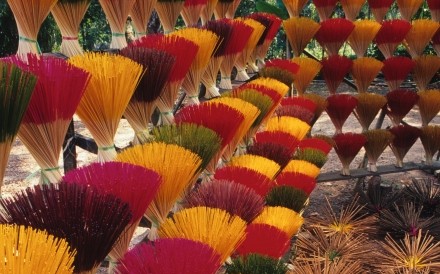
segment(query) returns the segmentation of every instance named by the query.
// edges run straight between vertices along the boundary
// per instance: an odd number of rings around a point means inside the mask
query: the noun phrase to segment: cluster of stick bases
[[[338,1],[312,1],[320,14],[320,24],[298,15],[307,1],[283,1],[291,18],[283,20],[270,13],[254,13],[242,18],[232,19],[240,1],[187,1],[99,0],[112,30],[112,47],[116,53],[83,53],[78,42],[78,28],[90,1],[58,0],[8,0],[18,26],[20,41],[17,55],[0,59],[0,176],[3,180],[11,147],[17,135],[41,167],[41,184],[0,199],[0,243],[2,260],[0,273],[95,273],[106,258],[110,259],[110,271],[117,273],[242,273],[435,273],[440,273],[439,213],[440,189],[436,180],[417,180],[403,189],[384,185],[378,176],[368,180],[366,190],[359,184],[353,203],[334,211],[329,203],[319,218],[305,222],[302,215],[328,153],[334,148],[343,165],[342,174],[349,175],[349,165],[363,146],[369,161],[369,167],[374,173],[376,160],[389,145],[397,158],[396,165],[402,166],[405,155],[418,138],[422,140],[428,165],[440,147],[440,127],[430,123],[440,110],[440,91],[426,89],[440,67],[439,56],[423,54],[428,46],[438,53],[440,44],[439,23],[440,1],[427,1],[432,19],[411,20],[424,1],[397,0],[402,19],[383,20],[393,1],[367,1],[376,20],[354,20],[365,1],[340,1],[346,18],[330,18]],[[66,131],[75,113],[98,144],[98,162],[61,174],[58,163]],[[39,27],[51,11],[63,35],[62,51],[68,60],[40,55],[36,38]],[[282,24],[296,58],[264,60],[269,47]],[[113,138],[123,115],[135,131],[133,145],[117,152]],[[334,137],[310,135],[311,128],[325,110],[336,128]],[[328,53],[320,62],[300,55],[313,37]],[[307,88],[320,70],[331,94],[327,98],[308,92]],[[129,249],[130,242],[143,216],[150,222],[148,238]],[[154,7],[166,34],[145,35],[146,24]],[[381,70],[389,89],[386,96],[368,92],[368,87]],[[140,39],[128,45],[123,34],[126,17],[131,14]],[[355,96],[336,92],[346,74],[351,74],[359,93]],[[368,129],[380,110],[389,117],[394,126],[389,129]],[[402,124],[402,120],[416,104],[423,122],[419,127]],[[343,123],[352,112],[359,121],[363,133],[343,132]],[[385,57],[383,62],[363,55],[373,41]],[[357,56],[355,61],[338,54],[346,40]],[[181,88],[187,95],[185,106],[174,113],[173,108]],[[162,125],[151,128],[151,117],[156,107],[160,110]],[[418,90],[399,89],[411,73]],[[392,55],[401,42],[407,48],[410,57]],[[180,13],[188,27],[173,31]],[[199,101],[199,83],[206,85],[205,103]],[[237,68],[236,80],[244,82],[238,87],[232,87],[231,74]],[[256,79],[250,80],[248,71],[258,73]],[[203,26],[194,28],[200,17]]]

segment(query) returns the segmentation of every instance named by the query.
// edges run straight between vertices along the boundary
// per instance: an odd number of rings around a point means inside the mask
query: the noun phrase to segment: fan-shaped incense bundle
[[[240,167],[248,168],[263,174],[268,177],[272,179],[276,177],[280,170],[280,165],[274,161],[261,156],[254,155],[248,154],[239,156],[233,157],[227,166]]]
[[[390,144],[390,147],[394,154],[396,158],[396,167],[403,167],[403,160],[405,156],[409,150],[420,136],[421,130],[415,127],[404,125],[399,125],[389,129],[394,136],[393,140]]]
[[[438,22],[440,21],[440,2],[439,2],[435,0],[427,0],[427,3],[429,7],[431,14],[432,19]]]
[[[226,180],[213,180],[213,181],[203,184],[194,192],[190,194],[183,200],[183,208],[189,208],[201,206],[206,207],[222,209],[234,216],[238,216],[242,219],[249,223],[259,215],[262,211],[264,206],[264,199],[256,193],[253,189],[241,184]]]
[[[99,0],[101,6],[106,16],[110,26],[112,34],[112,40],[109,48],[117,49],[121,49],[127,46],[127,42],[126,40],[125,33],[126,21],[128,16],[131,11],[136,0],[128,0],[124,1],[114,0]]]
[[[424,1],[422,0],[398,0],[396,1],[402,18],[410,22],[412,18],[419,9],[421,5],[422,5]]]
[[[60,52],[66,56],[69,57],[83,53],[83,50],[78,41],[78,35],[81,22],[84,17],[87,10],[92,0],[60,0],[51,10],[53,16],[61,32],[62,38],[62,42]]]
[[[388,130],[382,129],[376,129],[372,130],[368,130],[362,133],[366,138],[366,142],[364,146],[366,154],[368,158],[369,166],[369,171],[373,172],[377,172],[376,164],[378,159],[383,152],[388,146],[391,142],[394,137]]]
[[[434,49],[438,56],[440,52],[440,28],[433,37],[431,43],[432,41],[432,45]]]
[[[374,80],[379,73],[383,66],[384,66],[382,62],[374,58],[370,57],[361,57],[353,61],[353,65],[351,71],[352,76],[355,81],[356,86],[359,93],[363,93],[368,91],[368,88],[373,80]]]
[[[390,58],[393,54],[397,47],[404,39],[410,30],[412,26],[408,21],[399,19],[393,19],[391,20],[386,20],[381,23],[382,25],[375,38],[375,41],[380,51],[381,51],[385,58]]]
[[[214,177],[214,179],[219,180],[226,180],[234,182],[234,183],[243,185],[249,188],[254,190],[257,194],[263,197],[267,194],[273,183],[272,179],[260,172],[253,169],[239,166],[226,166],[216,170]]]
[[[284,97],[287,93],[289,89],[289,87],[279,81],[275,79],[264,77],[259,77],[256,79],[251,81],[244,85],[243,86],[254,88],[264,93],[269,95],[269,90],[272,90],[276,92],[279,96]],[[293,64],[288,68],[295,72],[295,67],[297,68],[297,64]],[[273,95],[270,95],[271,98],[277,102],[278,102]],[[279,101],[281,100],[280,98]]]
[[[50,10],[54,7],[58,0],[50,0],[32,1],[32,2],[20,0],[6,0],[14,15],[18,30],[19,44],[17,54],[21,57],[25,59],[28,53],[40,54],[41,51],[38,45],[37,36],[40,28],[43,22],[49,14]]]
[[[20,70],[20,68],[13,64],[0,61],[0,117],[1,121],[0,132],[0,191],[2,185],[9,156],[15,136],[17,135],[22,120],[25,114],[35,86],[37,82],[37,77],[29,72]]]
[[[292,18],[299,17],[302,10],[307,2],[307,0],[282,0],[283,3],[289,14],[289,17]]]
[[[422,126],[427,126],[432,119],[439,113],[440,109],[440,90],[430,90],[426,91],[418,92],[419,98],[417,104],[419,108],[419,112],[422,120]]]
[[[206,6],[208,2],[208,0],[185,0],[185,1],[181,14],[184,22],[187,27],[196,26],[199,20],[202,11]]]
[[[209,246],[200,242],[179,238],[172,238],[168,239],[159,239],[149,244],[145,243],[141,243],[137,245],[129,252],[125,255],[124,259],[120,261],[120,264],[117,269],[117,273],[123,274],[138,273],[144,273],[148,271],[159,274],[175,273],[184,274],[215,274],[220,267],[220,256]]]
[[[103,194],[98,190],[89,186],[63,182],[58,184],[50,184],[34,186],[13,195],[12,197],[0,200],[4,212],[0,217],[0,223],[14,223],[20,225],[30,226],[37,229],[44,230],[56,237],[64,238],[71,248],[76,250],[75,258],[73,264],[75,273],[94,273],[110,251],[118,238],[132,218],[128,205],[112,195]]]
[[[195,207],[182,210],[175,214],[162,225],[159,231],[159,235],[164,238],[168,238],[183,237],[190,240],[201,242],[208,245],[216,251],[221,256],[221,262],[224,262],[244,239],[246,226],[246,222],[240,218],[232,215],[223,210],[214,208],[202,207]]]
[[[266,130],[271,131],[282,131],[290,134],[296,138],[297,140],[301,140],[306,136],[309,131],[311,127],[306,123],[296,118],[292,117],[274,117],[270,119],[269,119],[266,125]]]
[[[219,1],[220,0],[208,0],[206,5],[202,10],[200,16],[201,22],[204,26],[212,19],[214,12],[215,9]]]
[[[299,189],[288,186],[274,186],[269,192],[266,196],[266,206],[279,206],[290,209],[296,212],[302,212],[303,209],[308,198],[308,195],[303,191]]]
[[[307,88],[316,76],[321,70],[322,66],[320,62],[310,58],[304,57],[296,57],[291,60],[300,66],[299,70],[295,76],[294,83],[293,83],[298,95],[301,96],[306,92]]]
[[[353,22],[354,28],[347,40],[353,50],[358,58],[363,57],[365,53],[369,46],[376,36],[382,26],[378,22],[371,20],[360,20]]]
[[[317,120],[321,115],[324,110],[326,109],[327,105],[328,104],[326,99],[324,97],[317,94],[311,94],[305,94],[304,97],[314,102],[316,106],[315,114],[315,118],[314,119],[310,125],[312,126]]]
[[[317,9],[320,20],[322,22],[330,18],[333,12],[338,1],[336,0],[312,0],[312,1],[316,8]]]
[[[309,18],[305,17],[293,17],[283,21],[283,27],[286,33],[287,38],[292,48],[294,56],[299,57],[305,48],[318,31],[320,29],[321,25],[313,20]]]
[[[373,121],[380,110],[386,105],[387,101],[386,97],[382,95],[371,93],[362,93],[355,96],[358,102],[357,105],[353,111],[354,116],[358,119],[363,131],[368,131],[369,127]]]
[[[394,126],[399,125],[402,120],[409,112],[414,106],[417,102],[419,98],[418,94],[412,90],[398,89],[399,90],[394,90],[390,92],[386,95],[387,99],[387,114],[390,118]]]
[[[284,171],[278,175],[276,181],[277,185],[282,186],[288,186],[301,190],[309,196],[316,186],[316,181],[315,179],[311,177],[301,173],[291,172],[286,172]]]
[[[287,116],[297,118],[305,122],[310,125],[314,118],[315,114],[307,109],[299,106],[291,105],[287,105],[285,106],[281,106],[277,108],[275,112],[277,116],[281,117],[282,116]]]
[[[353,22],[343,18],[332,18],[324,21],[320,23],[320,27],[315,36],[316,39],[321,45],[325,49],[329,56],[338,55],[339,50],[348,38],[354,28]]]
[[[253,155],[261,156],[274,161],[279,164],[282,169],[292,158],[292,154],[289,149],[279,144],[273,143],[255,143],[248,147],[247,153]]]
[[[266,63],[264,68],[260,69],[259,75],[264,78],[263,81],[265,80],[270,81],[270,79],[274,79],[286,85],[286,86],[291,87],[294,79],[295,74],[299,71],[299,65],[290,60],[280,59],[273,59],[266,62]],[[257,81],[261,79],[262,78],[258,78]]]
[[[341,0],[340,2],[341,4],[346,18],[351,21],[355,21],[357,16],[359,13],[362,7],[365,3],[365,0]]]
[[[345,56],[333,55],[325,58],[321,61],[322,67],[322,76],[323,76],[327,86],[330,94],[335,94],[338,88],[345,76],[352,70],[353,61]],[[301,66],[300,69],[301,71]]]
[[[286,98],[283,98],[281,102],[280,103],[281,106],[295,106],[306,109],[307,110],[314,113],[316,110],[316,105],[313,101],[308,99],[304,97],[290,97]]]
[[[285,147],[285,148],[289,149],[289,152],[293,154],[299,142],[299,140],[295,137],[288,133],[278,130],[274,131],[265,131],[259,132],[255,135],[254,140],[255,143],[271,143],[278,144]]]
[[[430,126],[425,126],[421,128],[421,133],[420,138],[425,151],[425,156],[426,164],[428,165],[432,165],[433,161],[432,161],[434,154],[440,150],[440,126],[437,126],[434,125]]]
[[[303,218],[296,212],[292,210],[282,207],[269,207],[264,208],[263,212],[251,223],[254,224],[265,224],[273,226],[285,232],[288,236],[290,238],[298,232],[303,223]]]
[[[198,45],[199,49],[185,78],[182,84],[182,86],[188,97],[188,102],[192,104],[200,104],[198,97],[199,93],[199,87],[201,79],[207,67],[212,55],[214,54],[219,37],[215,33],[205,29],[189,28],[185,28],[172,33],[175,35],[182,37],[191,41]]]
[[[367,0],[369,6],[377,22],[380,22],[385,19],[385,17],[392,4],[394,3],[394,0]]]
[[[232,5],[234,1],[235,0],[219,0],[216,6],[215,7],[214,13],[215,17],[216,20],[224,18],[226,18],[226,15],[229,9]]]
[[[315,135],[315,137],[303,139],[298,145],[299,150],[300,149],[313,149],[318,150],[322,152],[327,156],[333,147],[333,139],[329,138],[331,139],[332,143],[329,142],[323,138],[320,137]]]
[[[436,32],[439,28],[439,23],[431,20],[425,19],[418,19],[413,21],[412,22],[412,26],[410,30],[405,37],[405,41],[404,44],[412,58],[415,58],[422,55],[426,47],[429,43]]]
[[[342,133],[342,129],[345,122],[353,111],[357,106],[358,102],[357,98],[351,95],[345,94],[336,94],[328,97],[327,100],[328,104],[326,110],[326,111],[335,127],[335,133],[337,134]]]
[[[226,273],[264,273],[279,274],[283,274],[288,272],[288,268],[285,263],[282,262],[282,260],[276,259],[262,255],[258,254],[250,254],[246,256],[240,256],[232,259],[232,263],[226,265]]]
[[[313,178],[315,178],[319,175],[320,171],[320,168],[319,168],[315,165],[306,161],[300,160],[291,160],[287,166],[281,171],[284,172],[291,172],[303,174]]]
[[[4,262],[0,266],[1,273],[8,273],[12,274],[17,273],[33,273],[36,269],[44,273],[53,274],[57,273],[62,274],[68,274],[73,272],[73,258],[75,251],[71,250],[67,242],[63,239],[56,238],[46,232],[20,226],[0,225],[0,244],[3,248],[0,256]],[[51,259],[51,263],[46,263],[49,258]]]
[[[87,53],[87,54],[70,58],[69,62],[74,65],[83,69],[90,73],[91,79],[86,91],[81,100],[77,109],[77,114],[91,133],[98,146],[98,161],[110,161],[115,158],[116,152],[113,139],[119,124],[121,118],[140,80],[143,70],[142,66],[135,62],[123,56],[96,53]]]
[[[325,164],[327,160],[327,155],[323,152],[317,149],[306,148],[304,149],[298,149],[295,154],[293,158],[293,159],[302,160],[309,162],[315,165],[320,168],[322,168]]]
[[[416,62],[413,70],[413,78],[419,90],[422,91],[426,90],[427,86],[440,68],[440,57],[432,55],[423,55],[412,59]]]
[[[402,82],[406,80],[408,76],[415,66],[415,62],[410,58],[398,56],[394,56],[387,59],[383,61],[383,65],[382,72],[386,81],[390,91],[398,89],[402,83]]]
[[[135,0],[135,2],[130,13],[130,14],[135,31],[135,33],[137,37],[142,37],[147,35],[147,26],[150,19],[150,17],[155,6],[157,2],[157,0]]]
[[[365,144],[367,140],[365,136],[361,134],[351,133],[341,133],[333,137],[336,144],[334,148],[342,164],[343,168],[341,172],[342,175],[350,175],[350,170],[349,166],[360,150]]]
[[[185,0],[158,0],[155,5],[155,9],[158,15],[165,34],[169,33],[173,31],[177,22],[179,15],[183,9],[184,4]]]

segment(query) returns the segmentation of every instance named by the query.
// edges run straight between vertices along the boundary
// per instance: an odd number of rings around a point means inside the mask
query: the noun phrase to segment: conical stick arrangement
[[[438,22],[440,21],[440,2],[439,2],[435,0],[427,0],[427,3],[431,12],[431,15],[432,19]]]
[[[414,201],[415,205],[422,208],[422,214],[425,216],[432,216],[435,212],[440,202],[438,199],[438,195],[440,194],[440,188],[437,183],[438,182],[436,178],[431,178],[413,178],[412,183],[407,186],[409,187],[405,189],[403,193],[407,197]]]
[[[231,263],[226,265],[226,273],[259,273],[259,271],[263,271],[267,273],[278,274],[288,273],[288,267],[281,260],[258,254],[250,254],[245,256],[240,256],[233,258]]]
[[[323,152],[317,149],[307,148],[299,148],[294,155],[293,158],[294,159],[307,161],[315,165],[320,168],[324,166],[327,161],[327,155]]]
[[[157,0],[135,0],[135,2],[130,13],[130,14],[135,31],[136,37],[142,37],[147,35],[147,26],[151,16],[153,10],[157,2]]]
[[[306,161],[300,160],[291,160],[287,166],[281,171],[284,172],[291,172],[298,173],[306,175],[315,179],[319,174],[320,172],[320,168],[313,164]]]
[[[366,138],[363,134],[349,133],[341,133],[333,137],[336,144],[334,148],[341,162],[343,167],[341,173],[343,175],[350,175],[350,170],[349,166],[360,150],[366,143]]]
[[[288,40],[292,48],[294,56],[299,57],[302,53],[306,47],[318,31],[320,29],[321,25],[313,20],[309,18],[305,17],[291,17],[291,18],[283,21],[283,27],[285,31]]]
[[[91,0],[79,0],[75,1],[65,0],[60,0],[51,10],[53,16],[61,32],[62,38],[62,42],[60,52],[66,56],[69,57],[83,53],[83,50],[78,41],[78,37],[80,25],[91,2]]]
[[[410,22],[412,18],[419,9],[421,5],[422,5],[424,1],[422,0],[398,0],[396,1],[402,18]]]
[[[278,175],[276,181],[277,185],[282,186],[288,186],[301,190],[308,195],[310,195],[316,186],[316,180],[313,178],[304,174],[292,172],[286,172],[284,171]]]
[[[419,108],[419,112],[422,120],[422,126],[427,126],[432,119],[439,113],[440,109],[440,90],[430,90],[426,91],[418,92],[419,98],[417,104]]]
[[[248,154],[261,156],[269,159],[274,161],[279,164],[282,169],[292,158],[292,154],[289,149],[279,144],[271,143],[255,143],[247,148],[247,152]]]
[[[151,48],[164,51],[175,57],[175,62],[163,91],[156,102],[157,105],[161,113],[162,120],[164,124],[174,124],[174,119],[173,108],[178,96],[179,91],[183,81],[190,68],[199,49],[198,45],[191,41],[177,36],[149,35],[133,42],[132,45],[139,47]]]
[[[179,15],[183,9],[184,4],[185,0],[158,0],[155,6],[155,9],[158,15],[165,34],[167,34],[173,31],[177,22]]]
[[[380,156],[386,148],[390,144],[394,137],[390,132],[384,129],[376,129],[372,130],[368,130],[363,133],[367,140],[364,146],[368,159],[369,167],[369,171],[373,172],[377,172],[377,168],[376,164]]]
[[[322,65],[320,62],[310,58],[304,57],[296,57],[291,60],[295,63],[299,65],[299,70],[295,76],[294,83],[293,83],[298,95],[301,96],[305,93],[308,87],[313,80],[320,71],[322,67]]]
[[[201,21],[202,25],[206,25],[212,18],[214,14],[215,7],[216,7],[219,1],[220,0],[208,0],[206,5],[202,10],[200,16]]]
[[[68,243],[63,239],[57,238],[43,231],[36,230],[31,227],[25,228],[24,226],[8,225],[0,225],[0,245],[7,248],[2,249],[0,256],[4,261],[0,266],[1,273],[19,274],[20,273],[31,273],[37,269],[43,273],[53,274],[57,273],[62,274],[68,274],[73,272],[73,262],[75,251],[69,247]],[[47,263],[49,257],[51,262]]]
[[[238,156],[231,158],[231,161],[226,166],[241,167],[248,168],[263,174],[268,177],[272,179],[276,177],[280,170],[280,165],[274,161],[261,156],[254,155],[248,154]]]
[[[425,55],[414,58],[415,65],[413,69],[413,79],[417,86],[419,91],[423,91],[426,90],[428,85],[440,68],[440,57],[432,55]]]
[[[283,231],[274,226],[266,224],[249,224],[246,229],[246,237],[244,241],[238,247],[236,252],[242,256],[246,256],[252,254],[258,254],[276,259],[281,258],[288,250],[290,246],[290,240],[287,234]]]
[[[220,257],[213,248],[203,243],[186,239],[178,238],[170,238],[168,239],[159,239],[150,243],[141,243],[137,245],[125,255],[124,259],[121,260],[116,272],[122,274],[139,273],[143,273],[148,270],[158,274],[176,273],[183,274],[215,274],[220,267]]]
[[[381,26],[378,22],[371,20],[360,20],[353,22],[354,28],[347,40],[349,44],[355,53],[358,58],[363,57],[367,50],[379,31]]]
[[[302,10],[306,4],[307,2],[307,0],[284,0],[282,1],[289,14],[289,17],[292,18],[299,17]]]
[[[411,59],[406,57],[399,56],[395,56],[387,59],[383,61],[383,65],[382,72],[389,88],[389,92],[394,90],[399,89],[400,85],[405,81],[415,66],[415,62]]]
[[[253,169],[239,166],[226,166],[216,170],[214,177],[214,179],[219,180],[226,180],[234,182],[234,183],[243,185],[253,190],[262,197],[265,197],[268,192],[274,183],[272,179],[260,172]]]
[[[189,208],[201,206],[206,207],[222,209],[234,216],[238,216],[248,223],[252,222],[262,211],[264,206],[264,199],[256,193],[253,189],[241,184],[226,180],[213,180],[213,181],[203,184],[184,199],[182,203],[184,208]]]
[[[261,68],[259,72],[260,77],[275,79],[289,87],[291,87],[293,83],[294,78],[299,69],[299,65],[290,60],[280,59],[273,59],[266,62],[265,67]]]
[[[321,22],[322,22],[330,18],[333,13],[334,10],[338,1],[336,0],[312,0],[313,4],[315,5],[318,12],[319,17]]]
[[[353,112],[354,115],[357,119],[362,127],[363,132],[364,131],[368,130],[371,124],[380,110],[386,105],[387,101],[386,97],[382,95],[371,93],[363,93],[356,95],[358,103]]]
[[[269,192],[266,196],[265,201],[266,199],[266,206],[280,206],[284,208],[290,209],[296,212],[303,212],[305,204],[308,198],[308,194],[299,189],[288,186],[274,186]]]
[[[215,33],[205,29],[191,28],[184,28],[173,33],[172,35],[180,36],[191,41],[195,43],[200,47],[191,66],[182,84],[182,86],[188,97],[188,104],[198,104],[200,103],[198,98],[199,94],[199,88],[202,77],[208,65],[210,60],[216,49],[216,47],[219,37]]]
[[[101,6],[106,16],[110,26],[112,34],[112,40],[109,48],[116,49],[121,49],[127,46],[127,42],[126,40],[125,33],[126,21],[128,16],[131,11],[136,0],[128,0],[124,1],[114,0],[99,0]]]
[[[149,126],[151,121],[151,117],[156,107],[156,101],[163,91],[167,81],[169,78],[176,59],[173,55],[163,51],[141,47],[128,47],[121,50],[120,54],[142,65],[144,69],[144,73],[124,113],[125,117],[135,132],[134,143],[138,143],[149,136]]]
[[[304,122],[305,122],[310,125],[314,118],[315,114],[309,110],[305,108],[299,106],[293,105],[288,105],[286,106],[281,106],[276,109],[275,114],[279,117],[283,116],[287,116],[297,118]]]
[[[89,82],[90,76],[85,71],[74,66],[61,59],[46,57],[39,57],[29,54],[27,58],[28,64],[23,64],[21,60],[13,58],[13,62],[25,69],[33,73],[38,77],[38,81],[19,131],[19,137],[37,162],[41,169],[41,183],[56,183],[62,178],[58,164],[67,130],[74,114]]]
[[[322,74],[331,95],[335,94],[339,86],[342,82],[345,76],[352,70],[353,61],[345,56],[333,55],[325,58],[321,61],[322,67]],[[300,68],[301,71],[301,65]]]
[[[412,26],[409,22],[404,20],[398,19],[394,19],[390,20],[386,20],[382,22],[382,26],[377,34],[376,33],[375,41],[379,49],[385,58],[390,58],[393,54],[399,44],[401,44],[410,30]]]
[[[432,125],[433,126],[426,126],[421,128],[421,133],[420,138],[425,151],[425,160],[427,165],[432,165],[433,161],[432,159],[433,159],[434,154],[440,150],[440,126],[436,126]]]
[[[332,138],[326,136],[326,137],[331,140],[328,141],[323,138],[319,136],[315,135],[315,137],[308,138],[304,139],[298,144],[298,148],[301,149],[309,149],[318,150],[326,155],[328,155],[334,145],[334,142]]]
[[[394,126],[398,126],[402,120],[409,112],[414,106],[417,102],[420,96],[415,92],[411,90],[399,89],[390,92],[386,95],[387,99],[387,110],[386,114],[388,115],[392,122]]]
[[[371,83],[376,77],[384,66],[382,62],[374,58],[370,57],[361,57],[354,60],[353,65],[351,71],[352,76],[355,81],[356,86],[359,93],[363,93],[367,92],[369,87]]]
[[[10,197],[0,201],[4,212],[0,219],[1,223],[13,223],[27,226],[46,231],[56,237],[64,238],[71,248],[76,250],[73,264],[75,273],[95,273],[101,263],[106,257],[121,234],[132,218],[129,206],[112,195],[105,194],[92,187],[71,183],[62,183],[55,184],[38,185],[19,192]]]
[[[440,28],[433,37],[432,40],[432,45],[434,49],[438,56],[440,52]]]
[[[439,28],[440,24],[434,21],[426,19],[419,19],[412,21],[412,26],[410,30],[406,36],[405,35],[405,40],[404,44],[412,58],[415,58],[421,56],[434,35]]]
[[[394,2],[394,0],[367,0],[369,6],[377,22],[383,22],[381,21],[385,19],[385,17],[391,6]]]
[[[393,141],[389,144],[396,158],[396,167],[403,167],[403,160],[405,156],[409,150],[420,136],[421,130],[415,127],[404,125],[399,125],[401,126],[396,126],[388,130],[394,135]]]
[[[3,181],[7,164],[13,141],[18,133],[21,122],[25,114],[37,81],[37,77],[29,72],[23,71],[18,67],[16,65],[0,61],[0,117],[1,121],[0,134],[0,190],[3,185]]]
[[[159,174],[151,170],[138,166],[124,163],[112,162],[102,164],[96,163],[68,172],[63,178],[63,182],[81,184],[79,185],[91,186],[97,189],[102,193],[113,195],[118,198],[123,202],[128,204],[133,217],[130,222],[125,228],[109,255],[114,263],[123,258],[129,247],[130,242],[141,219],[146,210],[152,201],[161,183],[161,178]]]
[[[98,161],[104,162],[113,160],[116,156],[116,152],[113,139],[118,127],[121,118],[140,80],[143,70],[141,65],[123,56],[97,53],[87,53],[87,54],[70,58],[69,62],[74,65],[83,69],[90,73],[91,79],[86,91],[81,100],[77,109],[77,114],[91,133],[98,146]]]
[[[187,27],[196,26],[199,20],[202,11],[206,6],[208,2],[208,0],[185,0],[185,2],[181,14],[184,22]]]
[[[327,106],[326,111],[335,127],[335,133],[337,134],[342,133],[342,129],[345,122],[353,111],[358,105],[358,101],[356,97],[346,94],[335,94],[337,95],[332,95],[327,98],[328,105]]]
[[[316,39],[320,44],[326,51],[329,56],[338,55],[340,49],[350,35],[354,28],[354,24],[350,21],[346,19],[342,18],[333,18],[324,21],[320,23],[320,27],[315,36]]]
[[[309,131],[311,127],[306,123],[296,118],[292,117],[274,117],[269,119],[266,125],[266,130],[271,131],[282,131],[290,134],[298,140],[302,140],[306,136]]]
[[[25,59],[28,53],[40,54],[41,52],[37,40],[37,36],[40,28],[43,22],[49,14],[50,10],[54,7],[58,0],[51,0],[31,1],[33,2],[18,0],[6,0],[14,15],[18,30],[19,44],[17,54]]]
[[[367,1],[363,0],[341,0],[340,2],[342,6],[343,10],[345,14],[345,18],[346,18],[351,21],[355,21],[361,9],[365,3]]]
[[[226,14],[227,14],[228,9],[233,5],[234,0],[219,0],[214,10],[215,19],[217,20],[218,19],[227,18]]]
[[[220,255],[222,264],[226,260],[243,240],[245,236],[246,222],[237,216],[234,216],[221,209],[202,207],[195,207],[182,210],[175,214],[162,225],[159,231],[160,238],[168,238],[183,237],[190,240],[201,242],[208,245],[212,248]]]
[[[284,132],[280,130],[277,130],[273,131],[265,131],[259,132],[255,135],[254,139],[254,143],[271,143],[278,144],[285,147],[285,148],[289,149],[290,153],[294,154],[293,153],[296,149],[298,145],[299,141],[297,138],[288,133]]]
[[[288,236],[290,238],[298,232],[304,221],[302,217],[296,212],[292,210],[282,207],[269,207],[264,208],[263,212],[251,223],[254,224],[264,224],[273,226],[285,232]]]

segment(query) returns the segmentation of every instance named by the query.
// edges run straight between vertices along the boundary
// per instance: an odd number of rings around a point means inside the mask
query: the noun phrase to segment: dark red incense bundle
[[[274,143],[258,143],[258,142],[248,147],[247,152],[249,154],[255,155],[262,156],[271,160],[279,164],[282,168],[287,165],[292,158],[292,154],[288,148],[282,145]]]
[[[297,97],[291,97],[283,98],[281,102],[280,101],[281,106],[286,106],[290,105],[295,106],[299,106],[305,108],[310,111],[314,113],[315,113],[317,107],[314,101],[311,100],[301,96]]]
[[[330,94],[335,94],[339,86],[344,78],[351,70],[353,64],[352,60],[344,56],[334,55],[325,58],[321,61],[322,67],[321,71],[327,86]]]
[[[346,19],[342,18],[333,18],[324,21],[320,23],[321,26],[315,36],[316,39],[327,52],[330,56],[334,55],[338,55],[339,50],[348,38],[352,32],[355,26],[352,22]]]
[[[440,21],[440,1],[436,0],[427,0],[427,3],[431,12],[431,18],[436,21]]]
[[[421,130],[415,127],[407,125],[401,125],[390,128],[390,132],[395,136],[391,143],[390,146],[396,158],[396,167],[403,167],[403,160],[405,156],[409,150],[414,144],[421,135]]]
[[[254,137],[254,142],[257,143],[273,143],[278,144],[285,147],[285,148],[289,149],[289,152],[293,154],[297,147],[299,142],[299,140],[292,135],[288,133],[280,131],[265,131],[261,132],[258,132]]]
[[[277,259],[281,258],[288,250],[290,246],[290,239],[286,232],[283,231],[274,226],[266,224],[249,224],[246,229],[246,237],[244,241],[240,244],[236,251],[239,255],[244,256],[252,254],[258,254]]]
[[[74,273],[95,273],[100,264],[111,250],[114,244],[133,217],[128,205],[112,195],[105,194],[90,186],[62,182],[57,184],[50,184],[34,186],[15,194],[11,197],[0,200],[3,212],[0,218],[0,223],[12,223],[20,225],[30,226],[37,229],[44,230],[57,237],[66,239],[72,249],[76,250],[74,262]]]
[[[200,206],[223,209],[232,215],[236,215],[250,224],[263,210],[264,204],[263,198],[252,189],[242,184],[236,183],[234,181],[224,180],[215,180],[203,184],[193,192],[186,197],[182,203],[184,208],[188,208]]]
[[[288,105],[286,106],[281,106],[277,108],[275,112],[277,116],[285,116],[294,117],[300,119],[300,120],[305,122],[310,125],[313,120],[315,113],[308,110],[308,109],[298,106],[292,105]]]
[[[431,40],[433,45],[433,47],[435,50],[438,56],[440,55],[440,28],[436,33]]]
[[[383,61],[383,65],[382,72],[388,85],[390,91],[398,89],[402,83],[402,82],[406,80],[408,76],[415,66],[415,62],[411,58],[399,56],[394,56],[396,57],[391,57]]]
[[[387,105],[386,103],[387,110],[387,114],[391,120],[394,126],[398,126],[401,122],[404,117],[405,117],[418,101],[419,97],[417,93],[412,90],[402,89],[398,89],[390,92],[386,94],[387,100]]]
[[[322,22],[330,18],[336,5],[338,1],[339,0],[312,0],[313,4],[315,5],[319,15],[320,19],[321,23]]]
[[[277,176],[276,180],[276,184],[279,185],[289,186],[304,191],[309,196],[316,186],[316,181],[314,178],[301,173],[291,172],[283,172]]]
[[[395,0],[367,0],[367,1],[372,12],[376,20],[376,21],[380,22],[383,20],[384,20],[386,14],[390,8],[394,1]]]
[[[358,101],[354,96],[346,94],[336,94],[328,97],[327,100],[328,104],[326,108],[326,111],[334,125],[336,129],[336,134],[342,133],[342,129],[343,125],[349,116],[357,105]]]
[[[263,197],[268,193],[274,182],[268,177],[263,174],[251,169],[243,167],[235,166],[227,166],[216,170],[214,177],[214,179],[221,180],[226,180],[235,182],[235,183],[243,185],[249,188],[254,190],[257,194]]]
[[[382,21],[382,26],[374,39],[378,47],[384,56],[386,58],[390,58],[399,44],[402,43],[412,26],[408,21],[399,19],[394,19],[390,20]]]
[[[349,166],[360,150],[364,146],[366,142],[366,138],[363,134],[349,133],[341,133],[333,137],[336,144],[334,148],[343,166],[341,174],[344,175],[350,175],[350,171]]]
[[[312,137],[313,138],[308,138],[304,139],[298,144],[298,148],[301,149],[315,149],[321,151],[325,154],[328,155],[328,154],[331,150],[333,147],[333,146],[324,140],[320,138],[316,138]]]
[[[129,252],[125,256],[117,268],[117,273],[124,274],[130,274],[134,273],[141,274],[153,273],[158,274],[168,274],[172,273],[187,274],[215,274],[220,267],[221,258],[210,246],[203,243],[181,238],[167,238],[159,239],[150,243],[141,243],[136,246]]]

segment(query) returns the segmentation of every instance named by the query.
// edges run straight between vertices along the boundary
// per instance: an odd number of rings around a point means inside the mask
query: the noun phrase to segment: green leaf
[[[262,12],[271,13],[279,17],[284,20],[288,19],[289,17],[289,15],[287,11],[284,7],[282,8],[276,6],[268,3],[264,1],[257,1],[256,4],[256,10],[260,12]]]

